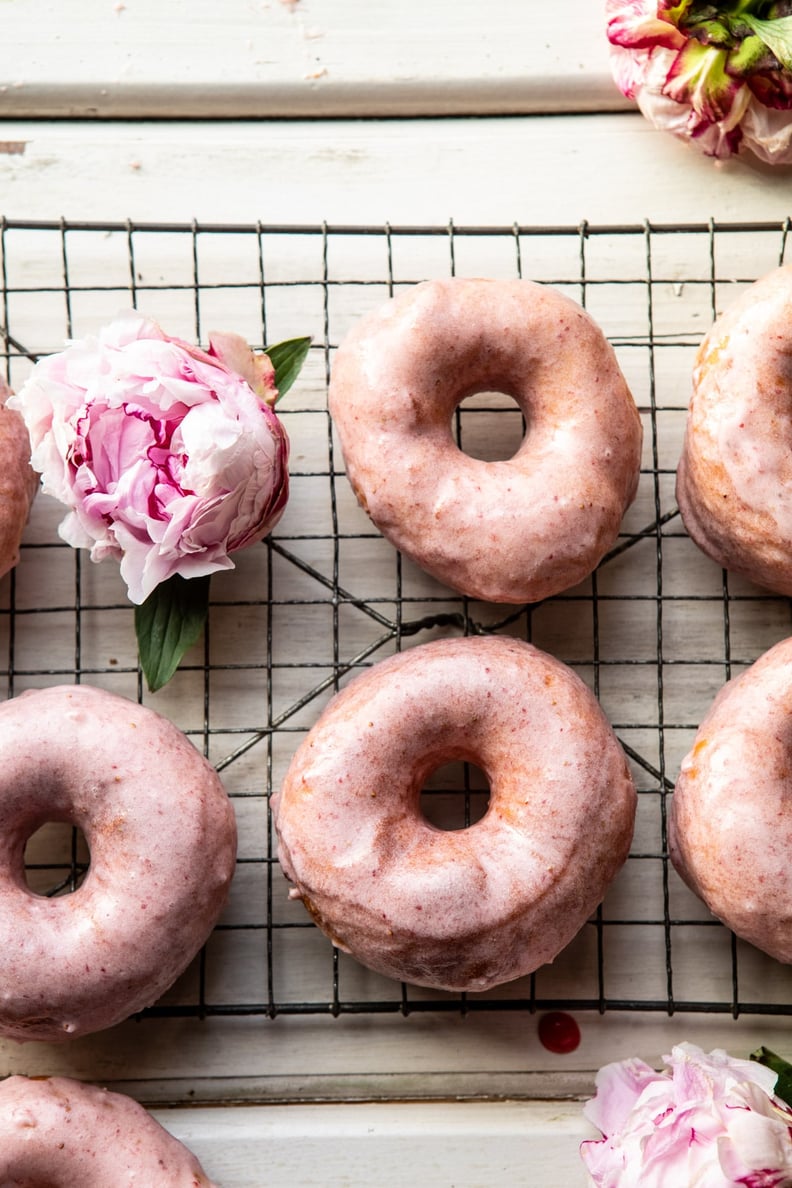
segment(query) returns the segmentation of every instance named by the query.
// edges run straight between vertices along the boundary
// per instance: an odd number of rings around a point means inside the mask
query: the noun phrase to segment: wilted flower
[[[732,1058],[720,1049],[707,1054],[691,1043],[681,1043],[663,1058],[668,1068],[660,1073],[638,1058],[607,1065],[597,1074],[597,1096],[584,1107],[584,1114],[605,1137],[581,1143],[581,1155],[590,1175],[589,1183],[600,1188],[666,1188],[689,1185],[699,1188],[725,1188],[729,1185],[743,1185],[747,1188],[790,1188],[792,1180],[792,1112],[773,1092],[778,1074],[757,1062]]]
[[[266,355],[254,355],[238,335],[211,335],[208,352],[166,335],[155,322],[132,311],[109,324],[95,336],[71,343],[64,351],[39,361],[21,391],[8,402],[24,416],[31,441],[33,466],[42,476],[42,488],[70,508],[58,531],[69,544],[90,549],[91,560],[116,557],[132,603],[142,604],[156,587],[175,575],[191,578],[234,567],[229,554],[264,537],[280,518],[288,498],[288,436],[271,406],[278,394],[273,367]]]
[[[636,99],[641,111],[655,125],[696,144],[705,154],[723,159],[746,148],[765,161],[776,164],[792,163],[792,0],[734,0],[720,5],[698,0],[606,0],[612,71],[618,86],[627,97]]]

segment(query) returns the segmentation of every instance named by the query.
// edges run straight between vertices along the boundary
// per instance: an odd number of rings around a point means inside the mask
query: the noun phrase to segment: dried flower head
[[[774,164],[792,163],[792,2],[788,0],[732,0],[728,3],[712,4],[697,0],[606,0],[607,33],[611,46],[611,63],[615,81],[625,96],[635,99],[644,115],[658,128],[663,128],[696,145],[707,155],[723,159],[747,149],[763,160]]]

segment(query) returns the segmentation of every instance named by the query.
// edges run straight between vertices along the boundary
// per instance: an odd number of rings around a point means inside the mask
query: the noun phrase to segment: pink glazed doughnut
[[[639,476],[642,430],[639,416],[613,352],[599,328],[579,305],[551,288],[530,282],[455,278],[421,283],[364,317],[341,344],[334,361],[328,403],[340,439],[349,480],[362,507],[388,540],[441,582],[474,598],[505,603],[535,602],[573,586],[590,574],[616,539],[623,515],[634,497]],[[458,448],[452,436],[453,411],[469,395],[491,389],[511,395],[524,413],[528,431],[513,458],[489,463],[469,457]]]
[[[689,887],[704,900],[710,911],[739,936],[782,962],[792,963],[792,888],[789,877],[789,857],[792,852],[792,816],[789,803],[789,775],[792,762],[792,638],[776,644],[749,668],[722,688],[700,726],[691,751],[684,760],[674,793],[669,824],[669,845],[672,862]]]
[[[792,265],[773,271],[746,290],[714,324],[697,352],[684,446],[677,473],[677,499],[685,528],[701,550],[723,567],[781,594],[792,595],[792,418],[789,411],[792,386]]]
[[[593,694],[568,667],[524,642],[495,636],[445,640],[422,645],[387,659],[354,680],[334,698],[297,751],[273,805],[281,865],[312,917],[334,943],[374,970],[402,981],[455,991],[479,991],[530,972],[554,958],[584,924],[626,858],[633,831],[636,795],[623,753]],[[420,813],[420,792],[429,773],[452,759],[476,763],[489,779],[490,799],[486,816],[467,829],[451,832],[433,827]]]
[[[150,1188],[215,1188],[193,1155],[137,1103],[128,1097],[62,1077],[32,1079],[13,1075],[0,1084],[0,1185],[4,1188]]]
[[[209,934],[225,902],[235,863],[236,832],[233,808],[214,769],[175,726],[155,712],[113,694],[83,685],[30,691],[0,706],[0,1034],[19,1040],[60,1040],[107,1028],[155,1001],[186,967]],[[26,841],[39,826],[50,821],[67,821],[81,827],[91,852],[90,870],[75,893],[50,899],[33,894],[25,883],[23,861]]]
[[[23,419],[19,413],[6,407],[6,402],[12,392],[0,377],[0,577],[10,571],[19,561],[21,539],[39,483],[38,477],[30,465],[31,449],[29,437]]]

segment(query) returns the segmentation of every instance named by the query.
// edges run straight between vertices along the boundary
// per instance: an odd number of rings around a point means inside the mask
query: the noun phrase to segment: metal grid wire
[[[114,577],[58,542],[51,508],[32,526],[0,607],[6,659],[2,667],[9,697],[32,685],[87,680],[160,707],[190,734],[226,778],[240,818],[239,894],[189,975],[147,1015],[179,1017],[546,1009],[792,1014],[792,977],[736,940],[682,887],[667,859],[666,818],[675,773],[700,718],[720,684],[790,630],[789,603],[717,571],[688,541],[673,499],[673,475],[685,414],[693,352],[712,319],[738,288],[784,260],[790,223],[532,227],[302,226],[4,222],[0,224],[1,313],[7,379],[18,387],[33,359],[96,327],[123,306],[135,305],[157,317],[169,332],[199,341],[214,324],[243,332],[254,347],[302,332],[314,334],[306,371],[280,410],[292,440],[292,503],[273,538],[253,549],[213,601],[206,639],[190,653],[168,692],[149,699],[136,661],[130,608]],[[370,976],[326,941],[298,906],[288,906],[265,801],[304,733],[345,677],[396,650],[437,636],[500,631],[532,641],[571,664],[599,696],[631,761],[639,792],[638,829],[621,882],[556,965],[489,994],[437,994]],[[639,496],[615,548],[587,583],[541,605],[505,608],[476,603],[438,587],[384,543],[351,499],[324,399],[334,351],[352,321],[364,310],[429,274],[526,276],[561,287],[590,309],[614,345],[643,416],[646,444]],[[478,773],[461,766],[439,772],[423,796],[427,812],[461,828],[480,815],[487,795]],[[490,448],[492,441],[522,432],[510,401],[497,397],[460,408],[455,426],[462,448]],[[29,878],[54,894],[76,888],[88,859],[75,833],[31,858]],[[705,949],[711,954],[705,984],[688,957]],[[237,959],[253,971],[241,987],[232,976]]]

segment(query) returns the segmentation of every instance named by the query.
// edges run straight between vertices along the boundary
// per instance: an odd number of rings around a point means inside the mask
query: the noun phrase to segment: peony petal
[[[777,1074],[771,1069],[757,1061],[732,1057],[724,1049],[715,1049],[708,1053],[692,1043],[685,1042],[674,1046],[670,1055],[664,1057],[664,1061],[676,1070],[696,1068],[718,1092],[722,1094],[735,1085],[757,1085],[766,1097],[771,1095],[777,1079]]]
[[[595,1098],[586,1103],[583,1112],[585,1117],[597,1127],[606,1137],[621,1130],[645,1087],[665,1078],[640,1059],[631,1059],[606,1065],[598,1072],[595,1083],[597,1091]]]
[[[140,339],[167,341],[167,337],[156,322],[135,310],[126,310],[116,315],[114,319],[101,328],[97,339],[88,339],[83,341],[90,343],[96,343],[100,346],[121,349]]]
[[[97,540],[85,528],[81,520],[75,512],[70,512],[61,522],[58,527],[58,534],[65,542],[73,547],[91,549]]]
[[[668,1188],[694,1185],[698,1188],[725,1188],[717,1161],[713,1157],[714,1137],[706,1131],[713,1120],[701,1108],[687,1111],[672,1111],[667,1117],[663,1126],[650,1132],[643,1142],[640,1155],[640,1188]]]
[[[757,1089],[752,1108],[731,1110],[727,1132],[718,1138],[717,1147],[719,1166],[730,1182],[749,1185],[753,1188],[776,1188],[781,1185],[787,1188],[792,1184],[792,1146],[787,1125],[778,1117],[769,1117],[766,1113],[766,1099],[762,1100],[761,1091]]]
[[[213,331],[209,333],[210,353],[217,356],[229,370],[238,374],[244,379],[255,394],[269,405],[274,405],[279,395],[275,382],[275,370],[268,356],[262,352],[254,353],[244,339],[238,335]]]
[[[614,45],[636,49],[647,49],[657,46],[678,50],[684,46],[686,38],[652,0],[608,0],[606,7],[608,40]]]
[[[634,99],[639,95],[646,82],[648,66],[648,55],[614,47],[610,53],[610,65],[612,74],[618,88],[627,98]]]
[[[792,165],[792,120],[787,112],[765,108],[759,101],[752,101],[748,107],[741,126],[745,144],[758,158],[772,165]]]
[[[627,1188],[627,1177],[629,1173],[626,1152],[617,1145],[612,1144],[608,1139],[601,1140],[584,1140],[580,1146],[580,1154],[589,1174],[589,1183],[597,1188]]]

